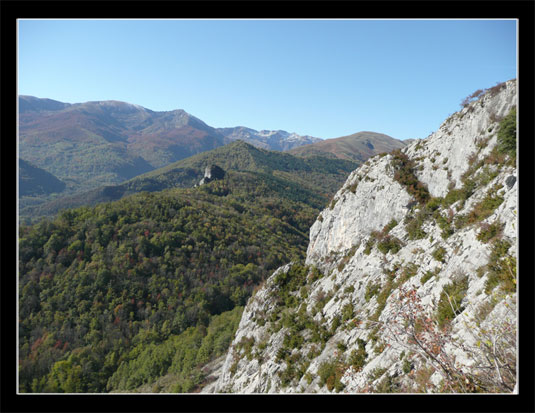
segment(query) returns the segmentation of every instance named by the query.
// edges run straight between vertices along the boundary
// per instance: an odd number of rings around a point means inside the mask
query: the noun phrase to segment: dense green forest
[[[24,392],[98,392],[131,390],[153,382],[162,375],[171,374],[175,381],[171,391],[194,391],[203,381],[202,364],[224,353],[238,324],[242,308],[255,288],[280,265],[304,258],[308,239],[308,229],[328,199],[306,188],[268,173],[256,172],[228,172],[224,179],[190,189],[175,188],[153,193],[141,192],[113,202],[63,211],[53,220],[43,220],[33,225],[21,225],[19,243],[19,283],[20,389]]]

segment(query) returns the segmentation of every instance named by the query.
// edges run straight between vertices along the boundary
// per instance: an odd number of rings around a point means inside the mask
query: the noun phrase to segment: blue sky
[[[424,138],[439,127],[448,116],[458,110],[462,99],[476,90],[517,77],[516,20],[19,20],[18,67],[18,92],[22,94],[74,103],[98,100],[118,100],[141,105],[155,111],[183,109],[214,127],[246,126],[255,129],[282,130],[324,138],[333,138],[363,131],[384,133],[398,139]]]

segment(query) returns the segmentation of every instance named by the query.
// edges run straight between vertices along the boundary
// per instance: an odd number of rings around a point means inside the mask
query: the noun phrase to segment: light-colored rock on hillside
[[[217,381],[210,386],[210,392],[274,393],[315,392],[470,392],[511,392],[516,382],[516,370],[507,369],[515,365],[517,201],[516,167],[509,158],[496,152],[499,123],[516,104],[516,83],[514,79],[490,90],[483,96],[446,120],[436,132],[424,140],[415,141],[400,152],[372,158],[352,173],[310,230],[310,241],[305,265],[289,264],[278,269],[249,301]],[[410,164],[412,173],[427,189],[429,197],[417,202],[413,189],[400,182],[400,163]],[[505,365],[497,368],[485,358],[494,351],[493,359]]]

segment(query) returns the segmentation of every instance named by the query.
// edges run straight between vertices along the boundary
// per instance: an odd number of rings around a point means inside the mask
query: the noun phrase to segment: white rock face
[[[375,157],[350,175],[341,190],[335,195],[331,204],[333,208],[328,208],[321,213],[321,218],[314,223],[310,230],[310,242],[307,252],[307,258],[306,263],[315,265],[321,268],[325,268],[325,257],[334,252],[343,251],[357,244],[369,235],[372,230],[381,229],[393,219],[399,220],[403,218],[408,211],[412,198],[399,183],[393,179],[394,171],[390,168],[391,154],[381,158]],[[356,184],[357,185],[354,194],[350,188]]]
[[[517,233],[517,182],[510,176],[516,176],[516,168],[500,162],[492,163],[488,157],[496,145],[499,122],[516,104],[516,81],[508,81],[497,94],[488,93],[445,121],[437,132],[424,140],[416,141],[402,150],[414,163],[414,172],[420,182],[424,183],[432,197],[445,197],[464,187],[463,174],[476,183],[470,196],[443,204],[423,219],[420,236],[414,237],[407,224],[424,209],[394,177],[393,155],[377,156],[353,172],[311,228],[306,265],[320,269],[323,276],[300,284],[285,305],[280,302],[285,297],[276,278],[290,271],[291,264],[279,268],[248,303],[218,379],[207,391],[214,392],[262,393],[282,393],[418,391],[440,392],[445,382],[444,372],[439,369],[429,370],[429,363],[409,343],[407,335],[410,329],[397,328],[397,322],[406,321],[409,313],[437,321],[439,303],[444,303],[444,286],[465,285],[460,303],[455,303],[456,314],[451,322],[450,340],[443,347],[443,357],[452,358],[462,371],[471,372],[473,367],[484,362],[477,350],[486,341],[482,331],[505,330],[516,322],[516,292],[489,287],[490,271],[487,264],[494,259],[515,269]],[[508,243],[507,258],[491,256],[499,242]],[[404,307],[402,293],[412,291],[412,300],[422,307]],[[356,362],[352,357],[364,343],[365,362]],[[326,365],[335,361],[343,373],[325,373]],[[489,203],[493,205],[485,215],[476,215]],[[299,339],[292,345],[285,344],[285,337]],[[292,320],[309,320],[298,328]],[[384,241],[390,239],[395,247],[388,249]],[[420,383],[425,375],[427,382],[423,391]],[[496,226],[496,235],[488,231]],[[314,336],[314,328],[323,339]]]
[[[489,153],[496,142],[496,134],[497,130],[496,119],[503,118],[516,103],[516,81],[509,81],[504,84],[504,88],[496,97],[488,93],[480,99],[451,116],[441,125],[438,131],[433,134],[420,145],[414,144],[407,148],[406,152],[409,157],[418,159],[424,167],[422,171],[417,171],[417,178],[427,185],[432,196],[444,196],[448,191],[448,185],[453,181],[456,187],[460,186],[460,177],[465,173],[469,166],[469,157],[478,150],[478,144],[490,139],[487,147],[478,154],[480,159]]]

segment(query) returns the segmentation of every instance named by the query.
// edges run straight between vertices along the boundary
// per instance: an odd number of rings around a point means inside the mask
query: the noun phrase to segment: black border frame
[[[295,1],[291,2],[275,1],[238,1],[154,2],[140,1],[88,2],[4,1],[0,3],[1,25],[2,133],[2,195],[7,202],[1,202],[4,246],[0,251],[5,258],[2,262],[2,339],[0,343],[2,355],[1,382],[1,411],[40,411],[44,412],[91,411],[159,412],[170,411],[326,411],[376,411],[423,412],[432,411],[535,412],[533,374],[534,324],[533,275],[533,245],[530,239],[535,229],[532,219],[534,209],[533,198],[533,135],[534,60],[533,52],[535,1],[518,1]],[[519,268],[521,273],[528,275],[520,280],[519,303],[520,368],[519,395],[240,395],[131,395],[17,395],[15,385],[15,351],[13,343],[15,328],[12,291],[15,287],[13,261],[16,245],[13,241],[16,236],[15,220],[16,210],[15,174],[16,146],[12,138],[16,130],[16,19],[21,18],[172,18],[420,18],[513,18],[519,21],[519,136],[526,137],[519,146]]]

